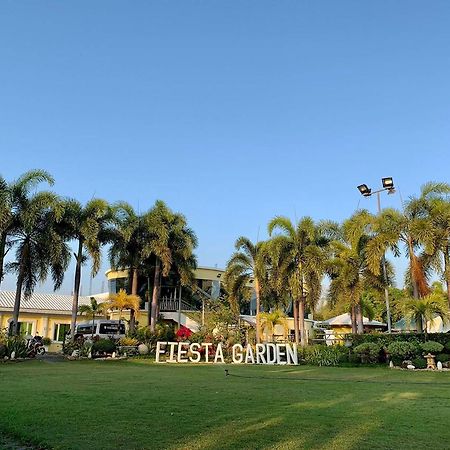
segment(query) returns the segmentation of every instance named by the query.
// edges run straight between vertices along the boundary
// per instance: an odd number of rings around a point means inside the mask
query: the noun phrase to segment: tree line
[[[61,286],[72,256],[75,261],[71,330],[74,330],[79,310],[78,305],[83,267],[89,259],[92,265],[91,276],[98,274],[101,263],[101,248],[108,244],[108,259],[113,269],[129,269],[132,296],[137,294],[139,274],[153,274],[153,285],[148,325],[154,331],[159,312],[159,301],[161,278],[174,271],[182,285],[192,283],[197,262],[193,252],[197,245],[197,237],[182,214],[173,211],[160,199],[146,212],[138,213],[126,202],[109,203],[102,199],[94,198],[84,205],[75,199],[62,198],[50,190],[38,189],[44,184],[50,187],[54,185],[54,178],[45,170],[32,170],[9,182],[0,175],[0,286],[6,272],[16,276],[16,289],[11,332],[16,336],[19,332],[19,317],[21,301],[32,294],[37,284],[51,277],[55,291]],[[135,309],[131,309],[130,329],[135,328]],[[75,252],[71,252],[70,243],[75,243]]]
[[[341,224],[330,221],[315,221],[307,216],[295,222],[286,217],[277,216],[268,223],[269,240],[255,243],[244,237],[238,238],[235,245],[236,250],[227,264],[225,280],[230,305],[235,311],[239,311],[244,301],[248,301],[254,291],[256,298],[256,341],[261,342],[261,310],[272,311],[291,303],[293,309],[295,341],[305,346],[307,338],[305,332],[305,311],[314,312],[321,298],[323,281],[326,276],[329,282],[326,297],[328,307],[350,312],[353,333],[363,333],[363,313],[371,308],[371,300],[380,296],[386,287],[393,296],[394,269],[390,261],[386,261],[386,273],[383,273],[383,262],[386,252],[390,251],[395,257],[405,255],[409,262],[405,277],[405,290],[400,294],[404,299],[402,306],[405,315],[415,319],[419,331],[423,331],[427,321],[437,315],[446,320],[449,314],[450,302],[450,184],[430,182],[422,186],[419,196],[411,197],[401,210],[386,208],[377,216],[365,210],[359,210]],[[446,286],[446,290],[430,287],[433,274],[440,275]]]

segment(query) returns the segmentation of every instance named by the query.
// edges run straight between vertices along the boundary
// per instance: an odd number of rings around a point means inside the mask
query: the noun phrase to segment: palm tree
[[[445,324],[450,320],[450,316],[446,301],[442,293],[435,291],[419,299],[411,298],[406,298],[403,303],[402,309],[408,319],[413,319],[416,323],[419,331],[427,333],[427,323],[432,322],[439,316]]]
[[[90,305],[88,304],[80,305],[78,309],[79,314],[85,314],[89,318],[91,318],[92,322],[92,339],[94,335],[94,322],[96,317],[104,313],[106,307],[106,303],[102,302],[98,303],[95,297],[90,297]]]
[[[261,323],[261,329],[266,328],[270,342],[273,342],[274,332],[276,325],[281,325],[283,328],[285,336],[287,336],[289,331],[287,319],[285,313],[279,309],[277,309],[271,312],[265,312],[261,313],[260,317]]]
[[[137,215],[131,206],[124,202],[114,205],[114,216],[116,225],[111,232],[111,245],[108,251],[111,267],[116,270],[120,268],[128,268],[131,280],[131,295],[138,295],[138,273],[143,270],[143,265],[144,259],[143,254],[144,236],[143,221],[141,217]],[[132,333],[135,329],[135,310],[131,308],[129,328]]]
[[[239,237],[235,243],[236,252],[233,254],[228,262],[225,277],[226,282],[235,311],[239,296],[248,295],[248,285],[253,282],[256,299],[256,342],[260,344],[261,335],[260,318],[262,285],[261,284],[264,274],[264,243],[260,242],[253,244],[247,237]]]
[[[447,300],[450,308],[450,195],[450,185],[446,183],[441,183],[429,182],[422,186],[421,190],[421,194],[417,202],[421,207],[423,216],[415,223],[415,233],[419,240],[425,248],[425,253],[432,265],[434,270],[441,273],[445,281],[447,288]]]
[[[363,305],[366,291],[374,288],[378,290],[383,289],[384,283],[380,274],[383,255],[376,252],[370,254],[367,250],[373,239],[372,226],[376,218],[366,211],[362,210],[357,212],[343,224],[340,238],[332,242],[332,257],[329,263],[327,272],[331,279],[328,295],[331,304],[341,303],[349,307],[351,313],[353,333],[363,333]],[[387,264],[389,276],[391,271],[391,266]],[[376,272],[372,268],[376,268]]]
[[[320,297],[321,289],[321,280],[326,266],[328,247],[335,228],[334,224],[325,222],[317,224],[309,217],[304,217],[294,225],[288,217],[279,216],[269,221],[268,231],[271,236],[276,229],[282,233],[273,238],[271,248],[278,252],[280,261],[279,274],[291,296],[293,303],[295,339],[297,344],[301,342],[302,346],[306,345],[305,325],[304,318],[307,304],[313,309]]]
[[[54,185],[54,179],[48,172],[41,170],[32,170],[26,172],[16,180],[10,183],[0,176],[0,286],[4,276],[4,261],[7,254],[11,247],[11,238],[16,225],[14,218],[16,213],[20,211],[28,198],[32,189],[37,187],[38,184],[45,182],[50,185]]]
[[[119,328],[122,318],[122,314],[123,310],[138,310],[140,305],[140,297],[136,295],[131,294],[127,294],[125,290],[121,289],[119,293],[110,295],[109,302],[104,306],[108,309],[115,310],[119,310]]]
[[[12,333],[16,336],[19,332],[18,323],[22,293],[27,297],[31,295],[38,282],[44,282],[50,271],[53,281],[55,290],[60,287],[66,270],[70,260],[70,254],[69,249],[63,237],[56,228],[63,215],[63,204],[55,194],[48,192],[40,192],[33,195],[25,195],[21,198],[14,211],[14,224],[11,236],[11,245],[16,247],[15,260],[7,265],[8,270],[17,273],[16,293],[13,314],[13,322]]]
[[[64,224],[63,231],[67,239],[74,239],[77,243],[77,249],[74,255],[76,263],[74,282],[74,287],[72,309],[71,330],[75,330],[78,310],[78,302],[80,291],[82,270],[82,266],[87,258],[84,252],[85,250],[92,260],[92,269],[91,276],[95,276],[99,270],[101,258],[101,245],[107,241],[108,227],[112,220],[111,210],[108,204],[105,200],[97,199],[91,199],[84,207],[76,200],[66,200],[65,205]],[[76,334],[72,332],[72,340]]]
[[[193,279],[193,270],[196,266],[196,260],[193,254],[193,251],[197,245],[197,239],[195,233],[187,226],[187,222],[185,218],[182,214],[172,212],[164,202],[158,200],[150,211],[144,215],[143,219],[145,228],[144,238],[143,256],[147,258],[153,258],[155,262],[154,267],[154,278],[151,308],[149,308],[150,318],[149,324],[151,331],[155,330],[159,307],[159,301],[161,282],[161,277],[167,277],[172,267],[174,266],[180,279],[180,285],[189,284]]]

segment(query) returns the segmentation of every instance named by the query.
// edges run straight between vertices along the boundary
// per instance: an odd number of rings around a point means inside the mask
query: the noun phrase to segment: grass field
[[[231,375],[226,378],[223,365],[158,365],[145,360],[117,361],[54,362],[38,361],[13,364],[0,364],[0,446],[8,449],[6,442],[26,442],[57,449],[239,449],[243,448],[292,449],[304,448],[327,449],[358,449],[365,448],[388,449],[433,447],[450,449],[450,373],[410,372],[390,370],[385,368],[333,368],[262,366],[227,366]]]

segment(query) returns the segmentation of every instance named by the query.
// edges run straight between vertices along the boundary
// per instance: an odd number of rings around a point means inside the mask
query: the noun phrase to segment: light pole
[[[365,197],[369,197],[373,195],[373,194],[377,194],[377,198],[378,214],[381,215],[381,205],[380,192],[387,191],[389,195],[395,193],[395,189],[393,179],[392,177],[386,177],[382,179],[382,188],[376,191],[372,191],[366,184],[362,184],[357,187],[361,194]],[[383,252],[382,261],[382,266],[384,281],[385,286],[384,287],[385,298],[387,317],[388,333],[391,333],[391,319],[389,298],[387,273],[386,264],[385,254]]]

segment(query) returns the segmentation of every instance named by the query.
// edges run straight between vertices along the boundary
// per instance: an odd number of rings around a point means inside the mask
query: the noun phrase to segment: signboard
[[[158,341],[156,349],[156,363],[216,363],[225,364],[222,342],[214,346],[212,343],[167,342]],[[266,343],[253,346],[249,344],[245,346],[238,344],[233,345],[231,353],[231,359],[233,364],[268,364],[291,365],[298,365],[298,353],[296,344],[282,343]]]

